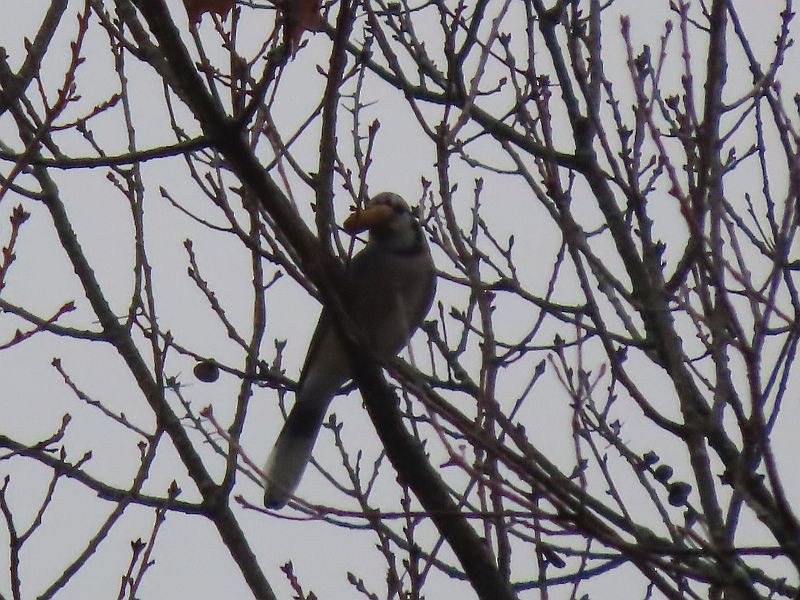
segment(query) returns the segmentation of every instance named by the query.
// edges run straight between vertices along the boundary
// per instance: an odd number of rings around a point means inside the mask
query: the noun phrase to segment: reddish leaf
[[[318,32],[323,30],[324,21],[321,14],[321,0],[284,0],[280,5],[283,16],[283,27],[284,43],[293,55],[297,52],[302,34],[306,31]]]
[[[199,23],[203,15],[208,12],[213,12],[217,14],[224,20],[234,4],[235,0],[184,0],[185,7],[190,23],[195,24]]]

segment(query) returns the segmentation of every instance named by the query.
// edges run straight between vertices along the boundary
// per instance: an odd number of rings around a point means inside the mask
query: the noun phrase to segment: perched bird
[[[428,246],[420,225],[404,200],[395,193],[380,193],[369,201],[363,210],[355,212],[344,223],[344,230],[352,235],[369,230],[369,239],[364,249],[354,256],[347,268],[344,284],[343,300],[371,351],[383,358],[393,358],[406,344],[428,311],[433,299],[436,281],[434,267]],[[312,449],[328,407],[335,394],[350,377],[350,368],[346,352],[327,311],[323,310],[311,342],[300,377],[294,405],[277,439],[265,466],[265,506],[277,509],[285,505],[295,490],[311,456]]]

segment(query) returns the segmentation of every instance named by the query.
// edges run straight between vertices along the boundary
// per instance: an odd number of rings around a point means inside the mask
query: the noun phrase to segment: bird
[[[404,199],[396,193],[382,192],[374,196],[344,222],[343,229],[353,236],[368,230],[368,240],[364,248],[348,262],[343,283],[343,299],[369,350],[382,360],[393,358],[404,348],[430,309],[436,290],[436,275],[431,253],[420,223]],[[264,506],[275,509],[282,508],[294,494],[309,460],[318,434],[329,405],[338,391],[352,377],[345,348],[328,311],[323,308],[310,344],[296,389],[295,402],[278,436],[264,468]]]

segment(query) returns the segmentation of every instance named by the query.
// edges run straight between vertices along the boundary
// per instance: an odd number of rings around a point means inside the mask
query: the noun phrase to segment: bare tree
[[[161,0],[52,0],[28,39],[0,55],[0,228],[1,470],[8,575],[1,596],[51,598],[75,585],[96,555],[116,555],[119,598],[140,598],[155,570],[169,568],[159,542],[179,515],[217,530],[208,543],[227,552],[255,598],[275,598],[286,586],[303,599],[321,588],[299,555],[283,566],[285,581],[273,580],[262,531],[283,519],[313,521],[349,545],[354,531],[369,540],[374,555],[346,579],[364,597],[419,598],[471,591],[479,598],[586,597],[625,581],[627,598],[796,598],[800,553],[797,482],[792,480],[800,377],[791,375],[800,334],[797,80],[792,77],[792,0],[754,6],[745,0],[448,2],[189,1],[183,6]],[[381,365],[361,343],[341,296],[342,274],[354,244],[336,225],[371,194],[389,188],[417,204],[439,269],[439,299],[406,358]],[[313,320],[313,298],[329,309],[346,338],[357,390],[381,445],[371,443],[359,404],[342,402],[327,422],[307,485],[286,510],[262,509],[260,465],[285,414]],[[92,531],[77,535],[44,575],[31,569],[40,547],[91,513]],[[113,533],[131,512],[148,516],[125,557]]]

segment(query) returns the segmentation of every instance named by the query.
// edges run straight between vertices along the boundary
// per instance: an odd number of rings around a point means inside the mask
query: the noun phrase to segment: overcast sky
[[[74,460],[88,450],[96,451],[86,470],[112,484],[125,486],[138,460],[134,435],[126,436],[78,400],[49,363],[58,356],[75,382],[110,410],[122,412],[144,429],[152,428],[151,417],[122,362],[106,347],[40,335],[0,355],[0,433],[33,443],[54,433],[66,412],[74,416],[65,442]],[[219,215],[188,183],[182,159],[150,162],[142,169],[147,186],[146,211],[147,242],[157,288],[160,319],[183,345],[241,368],[243,356],[208,310],[205,301],[187,277],[183,239],[193,238],[199,262],[234,324],[246,331],[251,318],[250,259],[229,236],[213,234],[169,206],[159,195],[159,186],[203,217],[218,219]],[[379,590],[385,574],[371,533],[349,532],[322,524],[280,520],[242,511],[240,518],[268,579],[282,598],[290,592],[278,565],[294,560],[297,575],[321,598],[356,597],[343,574],[352,570]],[[156,566],[145,581],[140,598],[247,598],[250,592],[212,527],[201,519],[171,513],[156,545]],[[133,259],[129,208],[100,170],[60,173],[58,183],[85,250],[116,311],[124,314],[132,287],[131,266]],[[89,308],[43,208],[12,193],[0,203],[0,244],[7,244],[10,208],[21,202],[33,214],[18,245],[19,263],[3,296],[45,316],[73,298],[79,309],[59,323],[92,327]],[[421,194],[420,177],[435,178],[432,153],[401,96],[375,81],[365,88],[376,103],[368,117],[382,119],[370,190],[393,190],[416,202]],[[100,504],[79,485],[63,480],[39,536],[34,536],[21,568],[25,591],[32,598],[63,570],[63,565],[114,507]],[[113,530],[106,543],[58,598],[75,599],[109,597],[129,561],[129,541],[148,534],[152,512],[133,507]],[[273,357],[272,339],[289,339],[285,361],[288,376],[296,378],[316,320],[317,304],[288,281],[277,284],[269,297],[267,341],[263,349],[265,361]],[[324,35],[306,36],[310,42],[285,69],[283,86],[298,90],[278,103],[274,114],[284,132],[291,132],[318,102],[325,82],[314,67],[326,61],[331,43]],[[132,64],[129,73],[138,142],[142,149],[174,141],[164,114],[161,83],[147,68]],[[526,426],[552,459],[566,468],[573,459],[572,440],[563,436],[570,414],[567,397],[554,385],[537,405],[541,418]],[[77,83],[84,102],[74,110],[77,115],[117,89],[105,35],[93,20]],[[202,385],[191,377],[192,361],[171,358],[166,371],[187,384],[183,391],[196,409],[211,404],[219,421],[229,423],[240,381],[226,374],[214,385]],[[20,524],[32,518],[49,480],[49,472],[31,463],[0,461],[0,476],[13,476],[9,494]],[[23,39],[34,35],[48,1],[10,2],[0,20],[0,40],[15,70],[24,58]],[[257,390],[241,443],[254,460],[263,461],[279,427],[272,390]],[[468,190],[477,176],[486,177],[488,193],[501,200],[496,214],[489,215],[500,232],[512,232],[521,183],[461,166],[461,185]],[[631,16],[634,43],[656,45],[667,17],[666,2],[617,1],[613,11]],[[766,62],[776,30],[781,2],[740,0],[754,48]],[[336,400],[335,413],[346,416],[345,434],[350,448],[364,447],[370,460],[377,456],[377,438],[356,394]],[[605,69],[623,95],[627,70],[617,17],[606,17]],[[76,19],[66,18],[57,37],[60,51],[48,53],[43,75],[51,96],[61,80]],[[145,490],[161,495],[176,473],[177,458],[166,453],[160,457]],[[94,128],[99,143],[112,154],[125,152],[125,139],[113,120],[100,118]],[[316,125],[293,148],[305,168],[313,171],[318,146]],[[309,471],[299,493],[313,501],[327,501],[331,489],[317,473]],[[533,251],[560,243],[551,229],[518,242]],[[752,81],[742,63],[731,64],[728,87],[739,92]],[[12,123],[7,114],[0,119],[0,139],[19,150]],[[427,597],[438,597],[452,589],[452,582],[435,574]],[[0,342],[7,340],[21,323],[0,314]],[[0,594],[9,590],[8,554],[0,551]],[[646,583],[633,568],[618,569],[618,581],[632,576],[639,598]],[[87,145],[68,135],[61,146],[69,154],[85,154]],[[511,332],[520,316],[511,310],[498,316],[498,326]],[[238,491],[257,504],[262,490],[243,479]],[[310,219],[310,191],[297,184],[302,212]],[[788,95],[795,92],[799,82],[784,79],[797,69],[784,69],[782,82]],[[180,2],[170,1],[176,21],[183,27],[186,20]],[[454,287],[442,282],[439,300],[459,297]],[[794,480],[786,491],[796,506],[800,499],[800,485]],[[188,500],[197,496],[180,469],[181,485]],[[509,394],[518,391],[522,378],[504,380]],[[326,433],[317,452],[332,451],[332,437]],[[208,453],[208,464],[220,474],[224,463]],[[260,44],[262,30],[249,23],[254,45]],[[200,28],[201,36],[213,37],[208,17]],[[671,85],[676,85],[681,60],[675,57]],[[698,54],[691,59],[700,68],[706,57]],[[386,489],[391,489],[391,470],[385,469]],[[183,110],[179,111],[186,127],[193,126]],[[417,338],[418,355],[425,354],[421,339]],[[348,204],[338,204],[339,215],[345,214]],[[531,282],[548,275],[532,272]],[[0,540],[8,539],[0,526]]]

